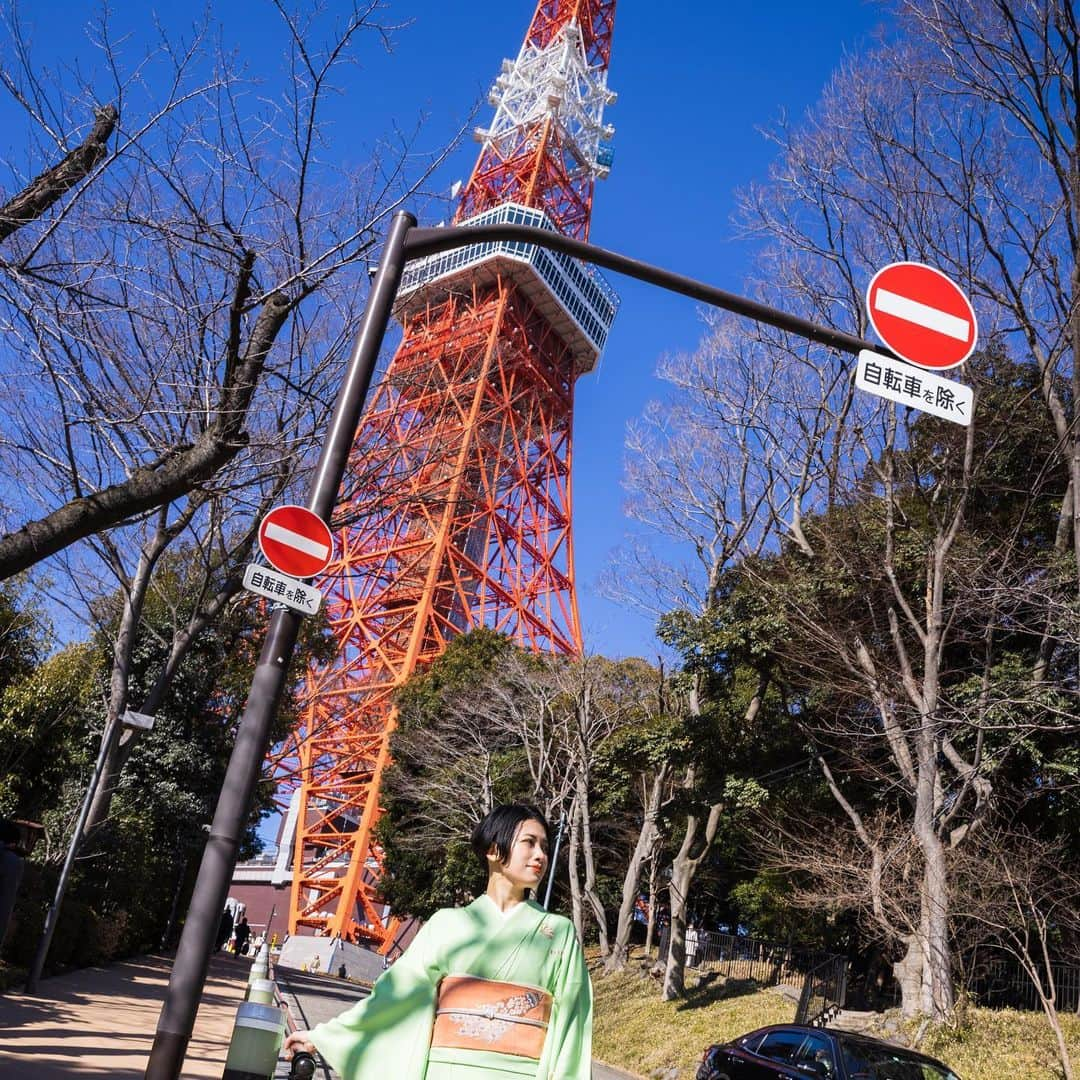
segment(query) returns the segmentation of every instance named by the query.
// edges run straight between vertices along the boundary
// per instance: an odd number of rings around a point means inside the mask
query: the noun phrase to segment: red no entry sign
[[[965,361],[974,349],[977,339],[977,323],[972,306],[962,290],[944,274],[932,267],[916,262],[898,262],[885,267],[873,276],[867,292],[867,308],[872,325],[879,336],[898,356],[923,368],[938,370],[952,368]]]
[[[332,536],[328,527],[318,515],[303,507],[291,505],[274,508],[264,517],[259,530],[259,544],[264,555],[273,567],[284,574],[299,578],[307,578],[321,573],[330,561],[333,548]]]

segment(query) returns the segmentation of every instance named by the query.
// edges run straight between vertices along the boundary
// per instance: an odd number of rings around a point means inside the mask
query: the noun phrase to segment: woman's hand
[[[293,1055],[297,1052],[306,1052],[314,1055],[317,1051],[315,1045],[311,1041],[307,1030],[297,1030],[288,1036],[284,1043],[283,1048],[286,1060],[292,1060]]]

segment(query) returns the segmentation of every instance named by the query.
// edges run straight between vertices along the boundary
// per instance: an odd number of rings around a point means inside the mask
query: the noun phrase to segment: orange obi
[[[490,1051],[536,1059],[541,1056],[552,1008],[552,996],[540,988],[465,975],[450,975],[443,978],[438,988],[431,1047]]]

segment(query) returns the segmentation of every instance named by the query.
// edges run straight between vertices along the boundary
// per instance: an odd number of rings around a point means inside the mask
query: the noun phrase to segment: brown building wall
[[[234,881],[230,887],[228,895],[246,906],[246,914],[253,936],[264,932],[274,910],[273,917],[270,928],[272,933],[277,932],[279,940],[287,933],[291,885],[274,886],[269,883],[238,883]]]

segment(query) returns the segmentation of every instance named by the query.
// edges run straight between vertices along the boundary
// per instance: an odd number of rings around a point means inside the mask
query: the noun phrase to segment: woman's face
[[[548,864],[548,838],[542,823],[534,819],[527,819],[520,824],[515,834],[507,860],[501,867],[503,873],[513,884],[525,889],[534,889],[542,878]]]

